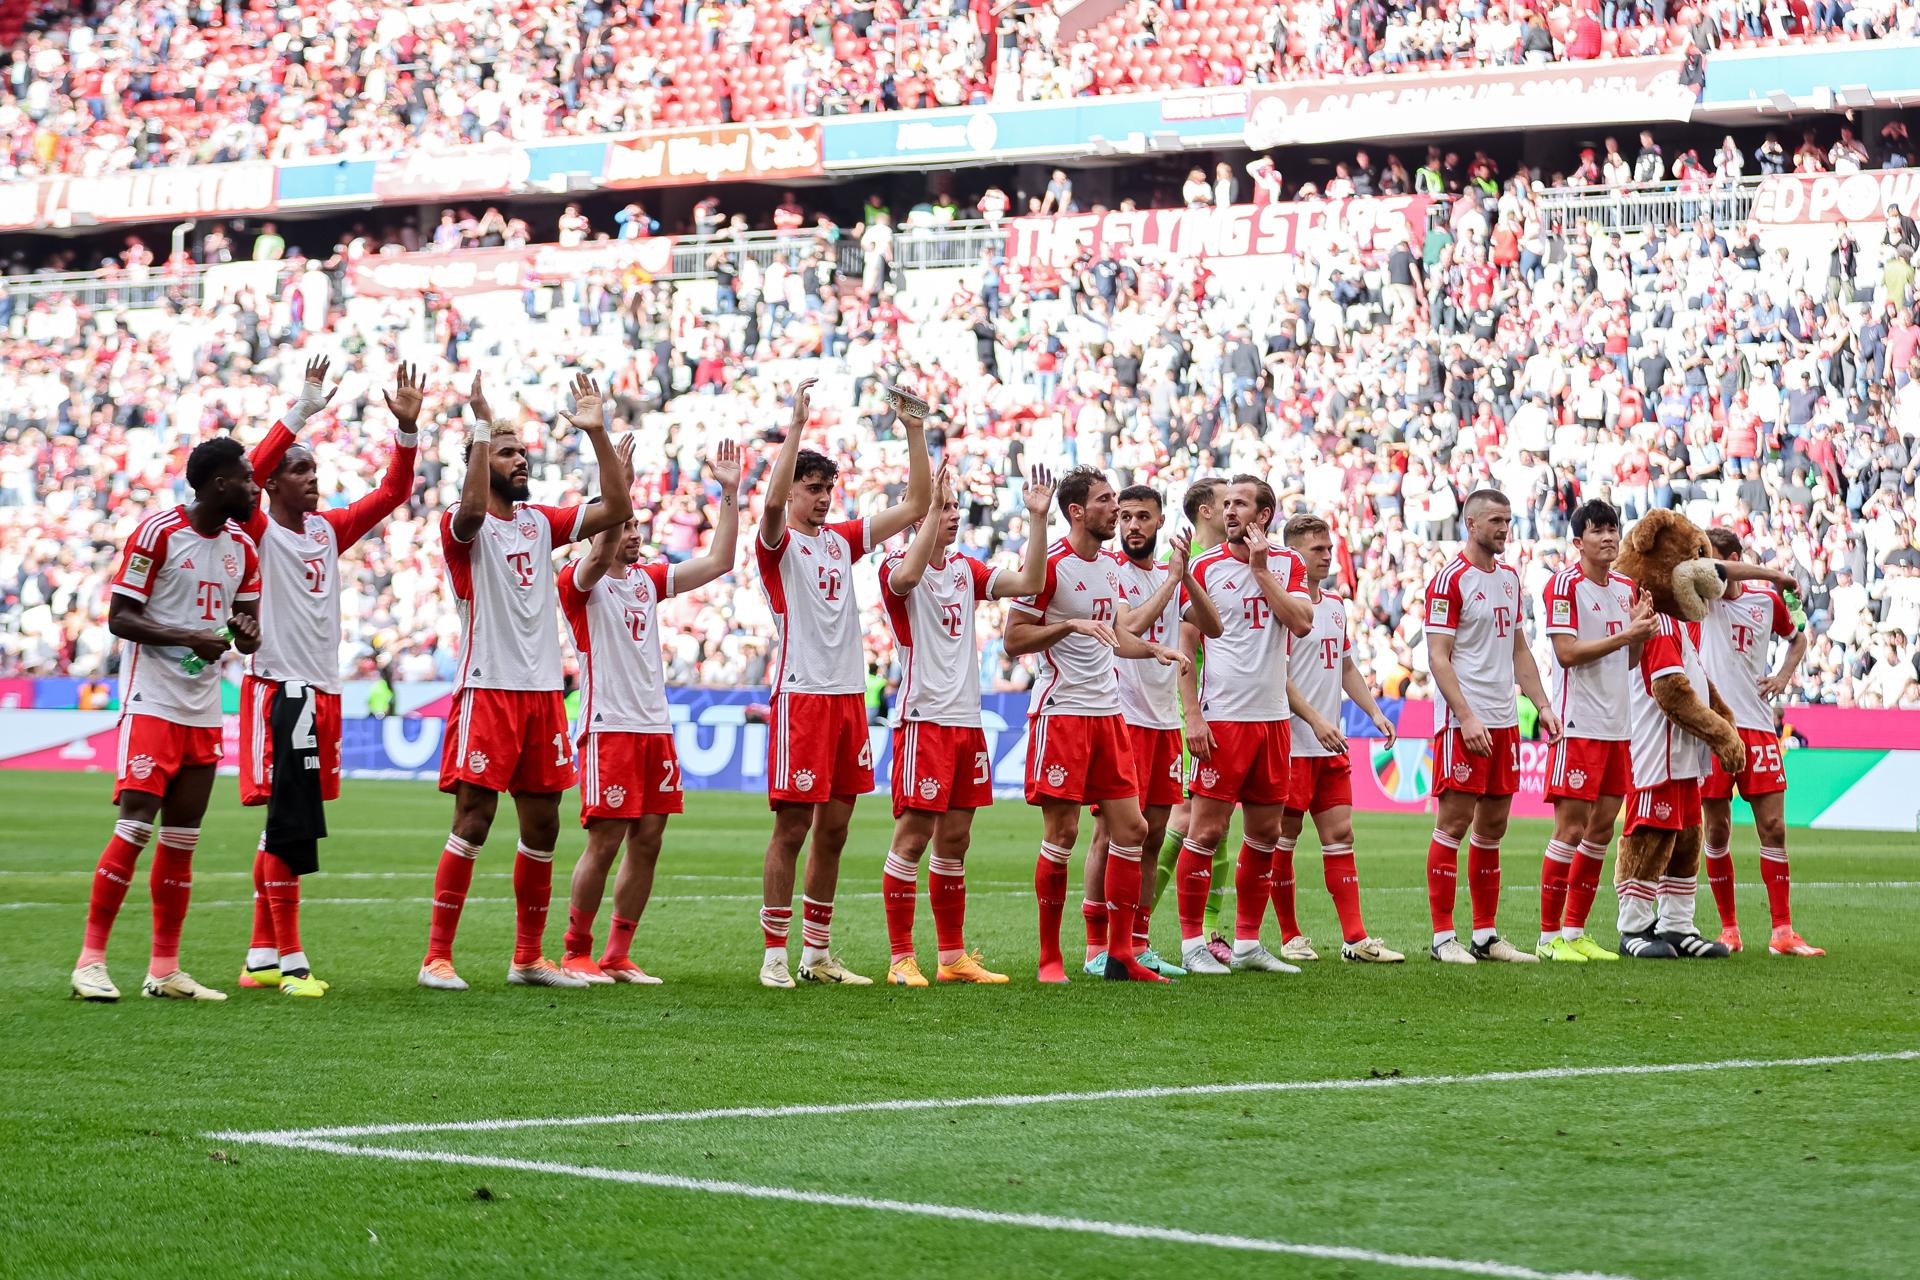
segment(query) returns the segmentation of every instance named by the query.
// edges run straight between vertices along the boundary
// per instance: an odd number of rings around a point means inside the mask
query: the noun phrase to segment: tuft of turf
[[[427,992],[414,985],[449,804],[427,784],[349,782],[302,915],[306,948],[333,991],[316,1002],[234,987],[247,937],[256,824],[223,783],[200,846],[182,961],[232,998],[222,1006],[140,1000],[148,927],[144,873],[129,896],[109,956],[122,1004],[87,1006],[64,998],[94,861],[113,821],[106,778],[0,773],[0,1036],[2,1274],[79,1276],[788,1275],[1208,1273],[1319,1278],[1434,1274],[1862,1277],[1907,1275],[1920,1251],[1920,1060],[1071,1101],[1016,1106],[693,1119],[343,1137],[338,1154],[206,1136],[236,1131],[560,1117],[1269,1081],[1323,1081],[1890,1053],[1920,1049],[1915,934],[1920,855],[1911,836],[1792,831],[1801,930],[1834,954],[1818,962],[1770,958],[1752,832],[1735,838],[1748,952],[1727,962],[1444,967],[1425,960],[1424,821],[1360,816],[1357,851],[1369,928],[1412,958],[1394,969],[1345,965],[1310,835],[1296,858],[1302,921],[1328,958],[1298,976],[1241,975],[1151,988],[1083,979],[1057,990],[1033,983],[1035,814],[1013,801],[980,814],[969,864],[969,939],[1015,978],[1009,987],[768,991],[757,986],[759,873],[769,819],[760,798],[695,793],[674,823],[634,955],[667,985],[555,991],[505,987],[512,932],[509,818],[483,852],[455,955],[469,994]],[[878,884],[890,826],[884,801],[863,801],[848,845],[834,925],[836,951],[877,980],[887,963]],[[1518,946],[1533,942],[1543,825],[1517,821],[1507,840],[1502,928]],[[1132,1239],[1058,1228],[1063,1218],[1326,1248],[1313,1256],[1275,1255],[1162,1234]],[[718,1183],[983,1211],[987,1221],[714,1192]],[[581,842],[569,824],[558,859],[549,953],[558,955],[567,874]],[[1163,951],[1177,951],[1170,900],[1153,926]],[[923,879],[918,935],[929,972],[933,945]],[[1593,932],[1610,942],[1613,898],[1603,890]],[[1068,912],[1066,950],[1077,957],[1081,922]],[[410,1162],[366,1152],[442,1154]]]

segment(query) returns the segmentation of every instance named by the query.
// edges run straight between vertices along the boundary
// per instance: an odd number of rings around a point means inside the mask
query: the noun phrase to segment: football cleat
[[[1619,954],[1609,950],[1587,935],[1583,934],[1568,941],[1571,946],[1590,961],[1616,961],[1620,959]]]
[[[218,1002],[227,1000],[226,993],[201,985],[182,969],[171,974],[160,978],[148,972],[142,986],[142,996],[149,998],[174,999]]]
[[[906,956],[895,960],[890,964],[886,974],[886,984],[914,988],[924,988],[930,985],[917,965],[917,959],[913,956]]]
[[[507,976],[507,985],[580,989],[590,985],[589,979],[564,969],[543,956],[525,964],[511,964]]]
[[[1108,960],[1108,952],[1102,951],[1083,961],[1083,972],[1093,977],[1105,977]]]
[[[1236,950],[1232,953],[1231,968],[1234,972],[1260,972],[1295,974],[1302,972],[1297,966],[1287,963],[1257,943],[1249,950]]]
[[[829,953],[822,960],[810,963],[803,960],[798,972],[799,979],[804,982],[832,985],[865,986],[872,985],[872,980],[847,969],[836,956]]]
[[[450,959],[434,959],[424,962],[417,979],[418,985],[431,989],[454,991],[466,991],[469,985],[457,975]]]
[[[1520,950],[1496,935],[1483,944],[1474,942],[1471,947],[1471,952],[1476,959],[1496,962],[1519,963],[1539,963],[1539,957]]]
[[[1816,957],[1826,955],[1825,951],[1808,943],[1790,927],[1773,931],[1769,944],[1769,954],[1802,957]]]
[[[760,983],[765,987],[779,989],[792,989],[797,986],[789,971],[789,963],[787,953],[778,950],[765,953],[759,976]]]
[[[1138,960],[1145,967],[1151,969],[1167,978],[1177,978],[1185,976],[1187,971],[1183,968],[1170,962],[1159,956],[1157,952],[1150,948],[1146,948],[1139,953]]]
[[[1171,979],[1163,976],[1157,971],[1141,964],[1137,957],[1127,957],[1115,958],[1107,955],[1106,962],[1102,967],[1102,976],[1109,981],[1122,981],[1156,983],[1171,985]]]
[[[1345,962],[1391,964],[1405,962],[1405,955],[1385,946],[1380,940],[1369,936],[1355,942],[1341,944],[1341,959]]]
[[[1659,933],[1657,937],[1675,950],[1681,958],[1702,958],[1706,959],[1727,958],[1732,953],[1723,943],[1706,939],[1697,932],[1686,932],[1669,931]]]
[[[1227,974],[1231,972],[1230,965],[1220,962],[1209,943],[1199,943],[1185,949],[1182,956],[1182,965],[1189,974],[1211,976]]]
[[[661,985],[663,980],[648,973],[628,957],[622,957],[618,959],[602,959],[599,963],[601,969],[611,981],[618,984]]]
[[[1468,965],[1477,963],[1476,957],[1455,938],[1447,939],[1430,947],[1430,957],[1435,961],[1444,963]]]
[[[279,987],[282,980],[281,970],[276,965],[257,968],[243,968],[237,982],[238,987],[250,989]]]
[[[278,985],[280,993],[287,996],[309,998],[320,998],[330,989],[330,984],[316,978],[309,973],[305,976],[283,975]]]
[[[1620,952],[1623,956],[1638,959],[1678,959],[1678,952],[1670,945],[1656,936],[1652,929],[1638,933],[1622,934]]]
[[[104,963],[95,963],[77,967],[71,975],[72,997],[92,1002],[112,1003],[119,1000],[121,993],[111,980],[108,970]]]
[[[1720,943],[1728,947],[1730,953],[1741,953],[1744,948],[1740,930],[1737,924],[1725,926],[1719,936]]]
[[[1554,937],[1550,941],[1537,944],[1533,955],[1540,960],[1584,964],[1589,958],[1562,937]]]
[[[580,978],[589,985],[610,985],[614,981],[590,955],[577,955],[564,957],[561,968],[566,972]]]
[[[1210,954],[1223,966],[1230,966],[1232,959],[1232,947],[1229,940],[1217,931],[1211,933],[1204,945]]]
[[[1297,935],[1292,938],[1284,940],[1279,955],[1285,960],[1296,963],[1317,961],[1320,957],[1313,947],[1311,939],[1304,935]]]
[[[941,963],[937,970],[937,980],[941,982],[952,982],[986,984],[1006,984],[1009,980],[1008,975],[992,971],[985,966],[977,949],[964,954],[952,963]]]

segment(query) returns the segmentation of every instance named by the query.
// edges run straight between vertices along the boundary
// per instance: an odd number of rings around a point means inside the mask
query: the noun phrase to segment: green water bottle
[[[1807,616],[1804,605],[1797,590],[1789,588],[1782,591],[1782,597],[1795,628],[1796,632],[1805,630],[1807,625]]]
[[[181,669],[189,675],[197,675],[210,664],[189,648],[180,661]],[[233,638],[230,626],[224,625],[214,633],[225,642],[231,643]]]

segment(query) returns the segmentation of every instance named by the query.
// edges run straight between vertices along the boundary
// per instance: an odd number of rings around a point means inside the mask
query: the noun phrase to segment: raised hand
[[[737,494],[743,474],[743,451],[737,442],[730,440],[721,440],[715,447],[709,466],[711,473],[726,493]]]
[[[1256,568],[1265,568],[1271,545],[1266,531],[1256,525],[1249,525],[1244,536],[1244,543],[1247,549],[1250,565]]]
[[[468,394],[468,404],[474,420],[479,423],[489,423],[493,420],[491,407],[485,396],[481,375],[476,372]]]
[[[630,488],[636,476],[633,459],[637,443],[637,433],[630,432],[622,438],[617,448],[617,453],[626,483]]]
[[[416,430],[424,395],[424,382],[417,368],[403,363],[397,368],[395,388],[384,393],[385,403],[404,431],[412,432]]]
[[[580,372],[570,386],[575,406],[571,412],[563,410],[559,416],[577,429],[589,432],[604,430],[605,426],[604,402],[600,390],[589,375]]]
[[[1652,637],[1658,629],[1657,617],[1654,612],[1650,597],[1643,596],[1636,602],[1628,625],[1622,632],[1630,638],[1628,643],[1640,643]]]
[[[1042,524],[1047,520],[1055,490],[1054,478],[1049,468],[1038,463],[1031,467],[1028,475],[1025,496],[1025,505],[1031,519]]]
[[[819,379],[815,378],[808,378],[801,381],[794,389],[790,430],[796,433],[803,430],[810,416],[810,392]]]
[[[931,513],[937,516],[944,511],[947,502],[955,496],[953,472],[950,459],[943,457],[934,479],[934,495]]]
[[[323,356],[317,356],[310,360],[305,368],[302,387],[298,400],[299,406],[307,417],[327,407],[338,390],[338,383],[330,389],[324,385],[330,369],[330,360]]]

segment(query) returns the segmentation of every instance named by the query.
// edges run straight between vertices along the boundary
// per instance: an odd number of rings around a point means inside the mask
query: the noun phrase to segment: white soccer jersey
[[[183,505],[149,516],[134,531],[112,583],[112,591],[142,604],[147,618],[158,625],[213,632],[226,624],[236,603],[259,599],[260,583],[257,549],[240,525],[229,521],[211,538],[196,533]],[[183,646],[153,646],[128,642],[120,680],[122,713],[151,715],[185,726],[218,728],[223,723],[218,664],[210,664],[191,676],[180,665],[191,651]]]
[[[1634,787],[1644,790],[1672,780],[1703,779],[1709,772],[1712,751],[1706,743],[1671,722],[1655,701],[1652,690],[1656,680],[1676,674],[1684,675],[1703,704],[1707,700],[1708,674],[1699,647],[1700,624],[1680,622],[1661,614],[1657,633],[1645,643],[1636,677],[1629,681],[1631,717],[1630,752]]]
[[[1116,658],[1116,676],[1122,715],[1128,725],[1157,729],[1178,729],[1181,723],[1178,711],[1178,667],[1149,658]],[[1139,608],[1158,590],[1170,570],[1164,565],[1140,566],[1123,554],[1112,555],[1128,608]],[[1145,643],[1177,647],[1183,592],[1176,588],[1161,615],[1141,635]]]
[[[585,514],[585,506],[560,507],[517,502],[509,519],[486,514],[473,542],[461,542],[452,532],[457,503],[443,514],[441,525],[443,550],[460,617],[462,636],[457,687],[558,692],[563,686],[555,578],[551,565],[554,548],[576,539]]]
[[[584,591],[577,586],[578,560],[560,571],[557,591],[580,659],[581,699],[578,729],[582,737],[591,732],[664,733],[671,731],[657,624],[657,605],[675,593],[673,566],[661,563],[631,566],[624,576],[608,574]]]
[[[1221,619],[1222,635],[1203,640],[1200,688],[1201,710],[1207,722],[1266,722],[1291,720],[1287,688],[1292,633],[1276,618],[1249,565],[1233,555],[1230,544],[1220,544],[1192,564],[1192,576],[1209,597]],[[1310,599],[1304,562],[1288,548],[1271,548],[1269,566],[1289,595]]]
[[[1505,563],[1496,562],[1492,570],[1481,570],[1460,554],[1430,581],[1426,594],[1425,628],[1428,633],[1454,636],[1453,665],[1462,692],[1470,708],[1488,729],[1514,727],[1519,723],[1514,670],[1513,637],[1520,618],[1519,576]],[[1444,728],[1457,728],[1460,720],[1443,698]]]
[[[852,584],[854,562],[872,549],[869,518],[826,524],[818,535],[804,535],[788,525],[776,547],[769,547],[755,535],[755,550],[762,583],[775,619],[779,645],[771,692],[821,694],[865,693],[865,665],[860,618]]]
[[[1550,656],[1552,702],[1569,738],[1624,742],[1630,736],[1626,692],[1632,674],[1628,649],[1623,647],[1594,662],[1569,669]],[[1610,572],[1607,583],[1591,582],[1576,562],[1550,578],[1543,597],[1546,636],[1569,635],[1582,642],[1604,639],[1623,631],[1631,620],[1635,585],[1625,576]]]
[[[975,616],[977,602],[988,599],[1000,571],[964,554],[951,555],[942,565],[929,564],[919,582],[902,596],[890,587],[891,575],[906,557],[899,552],[885,560],[880,577],[886,615],[899,650],[902,674],[892,722],[897,727],[912,722],[978,728],[982,722]]]
[[[1298,640],[1290,664],[1291,681],[1307,703],[1322,719],[1338,727],[1342,722],[1344,662],[1351,649],[1346,604],[1342,598],[1327,591],[1315,605],[1312,632]],[[1333,754],[1323,746],[1309,727],[1296,716],[1290,728],[1292,755],[1302,757],[1324,757]]]
[[[1038,655],[1038,678],[1033,688],[1028,715],[1067,714],[1092,716],[1117,714],[1120,709],[1114,650],[1094,637],[1071,633]],[[1115,624],[1117,601],[1123,597],[1123,588],[1112,560],[1102,553],[1084,560],[1064,537],[1049,547],[1043,587],[1037,594],[1014,601],[1010,607],[1037,618],[1044,626],[1076,619]]]
[[[1768,673],[1769,636],[1789,640],[1795,633],[1794,623],[1782,597],[1770,585],[1754,582],[1730,583],[1727,595],[1713,603],[1701,629],[1702,652],[1710,676],[1732,713],[1735,726],[1741,730],[1772,731],[1775,725],[1772,710],[1759,692],[1759,683]]]

